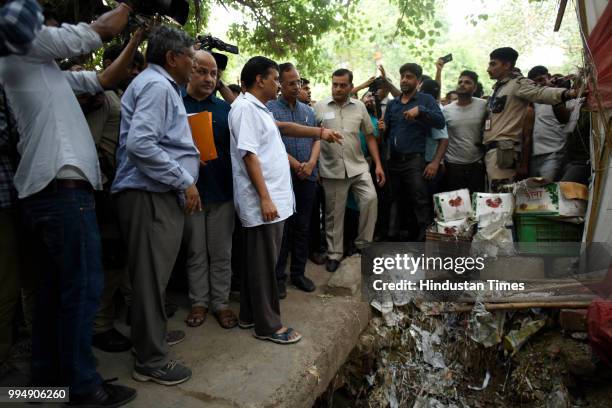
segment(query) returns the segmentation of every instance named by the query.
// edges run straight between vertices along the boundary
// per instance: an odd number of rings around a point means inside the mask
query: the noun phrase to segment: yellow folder
[[[217,152],[214,140],[212,122],[212,113],[205,111],[195,114],[190,114],[188,117],[188,121],[190,125],[194,142],[200,153],[200,160],[206,162],[217,158]]]

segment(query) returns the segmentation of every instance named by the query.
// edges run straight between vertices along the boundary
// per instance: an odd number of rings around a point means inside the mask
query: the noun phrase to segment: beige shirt
[[[116,166],[116,161],[115,156],[118,144],[120,124],[121,100],[115,91],[104,91],[104,103],[100,108],[87,114],[86,119],[90,128],[96,146],[103,171],[114,173],[112,174],[103,174],[103,182],[108,181],[109,177],[113,177]],[[103,168],[110,165],[110,168]]]
[[[513,140],[519,144],[522,139],[523,121],[529,102],[553,105],[561,102],[562,98],[563,88],[538,87],[534,82],[522,76],[512,78],[507,78],[495,84],[494,89],[497,89],[494,102],[488,101],[488,118],[490,121],[490,125],[489,129],[485,126],[483,141],[485,145],[494,141],[505,140]]]
[[[314,108],[318,122],[324,127],[340,132],[343,137],[342,144],[322,141],[319,163],[319,169],[321,177],[335,179],[341,179],[353,177],[369,171],[369,167],[362,151],[359,133],[360,129],[366,135],[373,135],[374,129],[370,118],[364,103],[355,99],[351,99],[340,106],[330,97],[317,103]]]

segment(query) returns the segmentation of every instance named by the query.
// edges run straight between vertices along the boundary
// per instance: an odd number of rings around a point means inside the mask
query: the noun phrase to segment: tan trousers
[[[497,165],[497,149],[491,149],[486,154],[484,159],[485,163],[488,183],[487,184],[487,191],[492,192],[498,191],[496,190],[497,185],[509,184],[513,182],[516,174],[516,169],[500,169]]]
[[[350,178],[337,179],[322,178],[323,187],[325,192],[326,216],[326,234],[328,249],[328,258],[334,260],[341,260],[343,255],[344,217],[349,190],[351,191],[357,202],[360,211],[358,235],[355,241],[356,248],[360,249],[372,242],[377,216],[377,194],[370,173],[366,172]]]

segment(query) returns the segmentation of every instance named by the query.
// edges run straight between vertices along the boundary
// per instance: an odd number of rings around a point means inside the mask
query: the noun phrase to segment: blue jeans
[[[97,311],[103,283],[103,275],[101,263],[101,243],[96,217],[93,193],[85,190],[47,189],[23,200],[24,218],[33,242],[39,276],[38,290],[33,322],[32,349],[32,378],[34,385],[70,386],[70,393],[85,394],[91,391],[103,381],[96,371],[91,345],[94,318]]]
[[[309,232],[317,185],[315,181],[307,180],[303,180],[293,177],[293,187],[296,203],[296,211],[285,223],[280,253],[278,259],[276,267],[276,277],[279,282],[284,282],[286,279],[286,270],[289,251],[291,251],[291,259],[290,274],[292,279],[304,276],[305,268],[308,257],[309,249]]]

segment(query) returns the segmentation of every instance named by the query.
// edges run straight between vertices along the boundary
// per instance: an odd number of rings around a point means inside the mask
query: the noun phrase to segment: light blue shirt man
[[[117,173],[111,189],[112,194],[131,189],[153,192],[183,191],[196,182],[199,172],[199,152],[194,144],[187,118],[187,114],[177,84],[162,66],[149,64],[148,68],[134,79],[122,97],[121,118],[119,145],[117,152]]]

